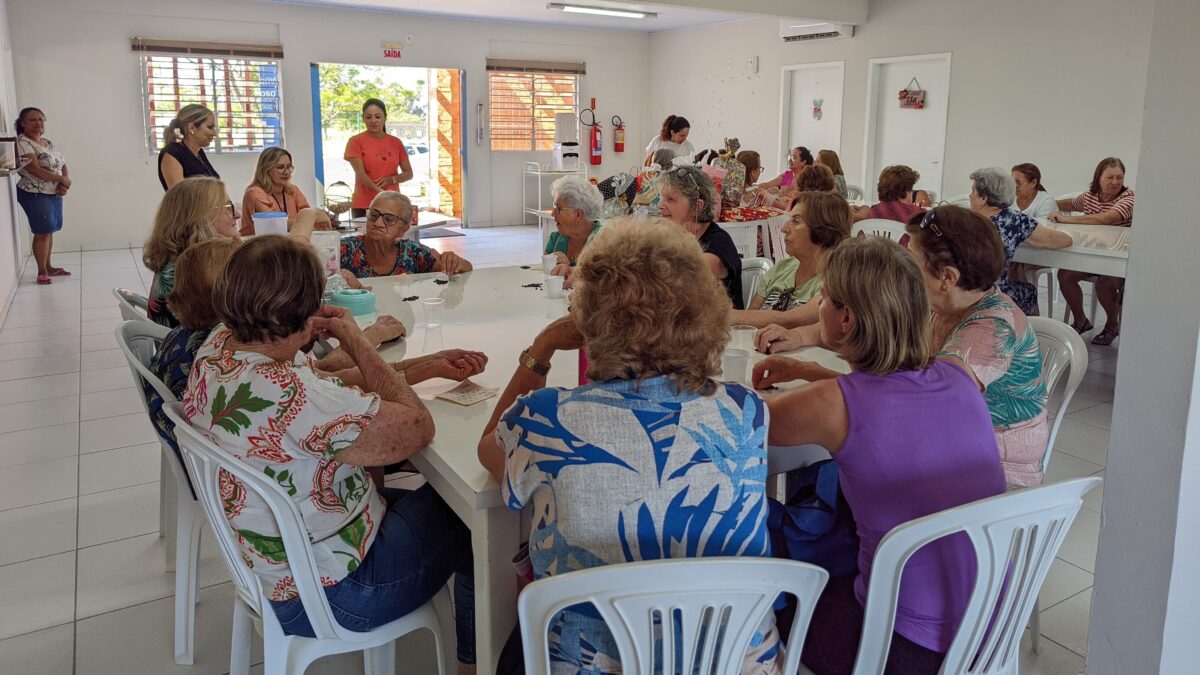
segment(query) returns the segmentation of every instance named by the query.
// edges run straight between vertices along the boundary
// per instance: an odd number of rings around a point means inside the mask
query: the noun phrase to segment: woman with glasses
[[[174,289],[176,259],[188,246],[219,237],[238,238],[238,213],[226,190],[224,183],[214,178],[204,177],[184,178],[169,188],[159,206],[152,231],[143,248],[143,263],[154,275],[150,290],[148,314],[150,319],[170,328],[178,326],[178,321],[167,306],[166,297]],[[316,210],[309,208],[299,212],[288,236],[306,241],[310,238],[318,216]]]
[[[741,257],[730,235],[716,224],[714,210],[715,196],[711,180],[696,166],[682,166],[663,173],[662,191],[658,207],[659,215],[670,220],[699,240],[709,270],[724,286],[734,309],[744,309],[741,279]]]
[[[299,212],[310,207],[308,200],[298,187],[292,183],[294,168],[291,153],[280,147],[269,147],[260,154],[252,182],[245,190],[242,205],[240,235],[250,236],[255,234],[253,213],[287,213],[289,227]],[[319,211],[316,229],[329,230],[331,226],[327,215]]]
[[[367,219],[365,234],[341,239],[341,268],[359,278],[433,272],[441,272],[451,275],[472,271],[473,267],[470,262],[450,251],[440,253],[425,245],[403,238],[412,225],[415,211],[408,197],[396,191],[383,191],[375,196],[365,214]]]

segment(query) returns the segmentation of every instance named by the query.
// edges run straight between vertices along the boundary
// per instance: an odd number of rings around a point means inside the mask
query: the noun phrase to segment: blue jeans
[[[429,601],[455,574],[454,596],[458,661],[467,664],[475,664],[474,591],[470,531],[428,484],[414,491],[384,488],[379,492],[389,506],[376,537],[359,567],[338,583],[324,588],[335,619],[342,626],[355,632],[367,632],[405,615]],[[271,603],[285,634],[311,637],[315,635],[298,596],[290,600]]]

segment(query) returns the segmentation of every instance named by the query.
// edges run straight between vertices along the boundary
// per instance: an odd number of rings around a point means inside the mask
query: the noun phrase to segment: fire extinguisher
[[[614,115],[611,120],[614,127],[614,152],[619,153],[623,153],[624,149],[625,135],[625,131],[622,120],[619,115]]]
[[[594,111],[595,100],[592,99],[593,108],[589,108],[582,110],[579,117],[582,124],[590,127],[589,146],[589,162],[593,165],[600,165],[602,160],[602,133],[601,124],[596,121]],[[589,116],[590,122],[583,117],[585,113]]]

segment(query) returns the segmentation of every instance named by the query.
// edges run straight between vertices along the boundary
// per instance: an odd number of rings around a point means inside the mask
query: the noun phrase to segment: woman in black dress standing
[[[216,136],[216,117],[212,111],[200,104],[189,104],[181,109],[164,131],[163,140],[164,144],[160,152],[158,164],[158,175],[164,191],[185,178],[196,176],[221,178],[208,160],[203,148],[209,145]]]

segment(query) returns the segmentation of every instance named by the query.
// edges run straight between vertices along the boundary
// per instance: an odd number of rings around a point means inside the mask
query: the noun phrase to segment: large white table
[[[487,371],[471,379],[482,386],[504,388],[516,367],[518,355],[547,323],[567,312],[566,299],[549,300],[543,290],[521,286],[542,281],[544,274],[533,264],[529,270],[517,267],[480,269],[439,284],[444,275],[430,274],[364,279],[376,292],[378,314],[392,314],[406,325],[407,340],[383,348],[381,353],[389,362],[449,347],[482,351],[489,356]],[[517,578],[509,562],[527,533],[520,531],[520,514],[508,510],[501,501],[499,486],[479,464],[475,449],[499,396],[468,408],[433,398],[435,394],[452,388],[456,383],[435,379],[413,387],[431,410],[437,429],[434,442],[411,460],[472,532],[476,596],[476,647],[479,672],[494,672],[499,653],[516,622]],[[770,472],[776,473],[829,456],[818,446],[770,449]],[[575,386],[578,381],[577,352],[555,354],[547,383],[551,386]],[[420,300],[404,301],[404,296],[445,297],[440,345],[426,342],[438,332],[427,329]],[[826,349],[807,349],[792,353],[836,370],[847,371],[846,364]]]
[[[1115,251],[1103,249],[1074,246],[1056,250],[1034,248],[1025,245],[1018,247],[1013,258],[1015,262],[1116,277],[1125,278],[1128,259],[1128,251]]]

